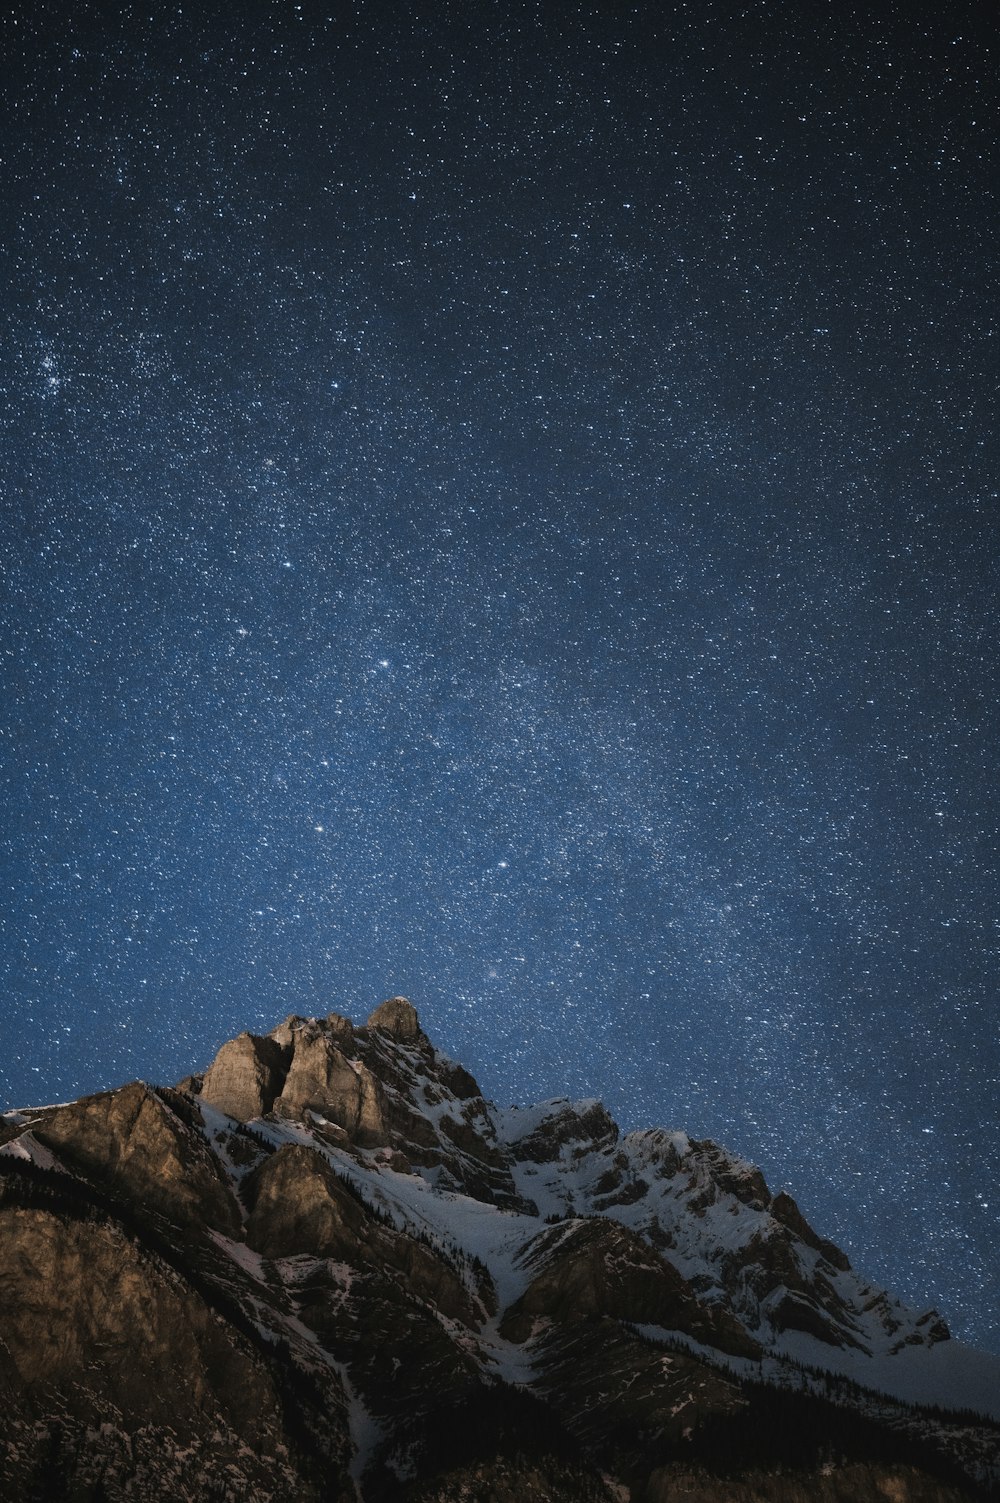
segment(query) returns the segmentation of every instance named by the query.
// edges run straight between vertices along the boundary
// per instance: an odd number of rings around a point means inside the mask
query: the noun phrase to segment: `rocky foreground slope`
[[[622,1135],[599,1102],[555,1101],[502,1113],[484,1099],[470,1073],[432,1048],[407,1000],[390,998],[359,1028],[343,1017],[290,1018],[266,1038],[245,1034],[225,1044],[207,1071],[170,1088],[135,1083],[67,1105],[7,1112],[0,1120],[0,1492],[3,1500],[184,1499],[295,1503],[624,1500],[935,1503],[996,1494],[1000,1472],[1000,1365],[957,1346],[936,1312],[916,1314],[854,1272],[843,1253],[812,1230],[788,1194],[772,1195],[759,1171],[713,1144],[659,1129]]]

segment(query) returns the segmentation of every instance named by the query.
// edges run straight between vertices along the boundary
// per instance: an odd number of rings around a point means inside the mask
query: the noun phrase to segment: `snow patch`
[[[69,1173],[52,1151],[38,1141],[31,1131],[26,1131],[17,1138],[0,1147],[0,1155],[33,1163],[40,1168],[65,1174]]]

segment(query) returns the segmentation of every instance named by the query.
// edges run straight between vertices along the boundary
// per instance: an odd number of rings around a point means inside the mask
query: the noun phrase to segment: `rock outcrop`
[[[411,1045],[427,1041],[420,1028],[417,1012],[408,999],[398,996],[387,1000],[374,1010],[368,1019],[367,1027],[382,1030],[401,1043]]]
[[[116,1091],[85,1097],[76,1103],[44,1113],[34,1126],[33,1138],[60,1155],[67,1165],[97,1180],[111,1190],[179,1221],[201,1223],[230,1233],[240,1226],[240,1211],[231,1186],[204,1138],[200,1121],[193,1127],[190,1102],[177,1103],[189,1118],[186,1122],[170,1104],[170,1091],[157,1092],[140,1081]]]
[[[571,1102],[567,1099],[558,1099],[527,1110],[512,1108],[507,1115],[505,1126],[507,1139],[516,1148],[518,1159],[542,1163],[556,1161],[567,1147],[581,1155],[591,1148],[606,1148],[616,1143],[619,1135],[618,1126],[600,1101]]]
[[[524,1341],[533,1331],[539,1318],[566,1325],[603,1316],[635,1325],[651,1325],[687,1335],[722,1352],[757,1359],[763,1354],[760,1346],[726,1310],[703,1305],[685,1279],[647,1243],[616,1222],[599,1216],[567,1222],[544,1230],[522,1253],[521,1262],[533,1275],[525,1291],[508,1309],[500,1329],[513,1340]]]
[[[383,1145],[387,1143],[383,1109],[383,1095],[380,1081],[363,1062],[344,1054],[336,1041],[338,1036],[326,1024],[302,1025],[294,1032],[291,1062],[274,1109],[282,1116],[300,1120],[308,1113],[319,1115],[343,1129],[349,1138],[365,1146]]]
[[[5,1419],[0,1444],[0,1496],[11,1500],[154,1499],[204,1496],[207,1478],[224,1479],[244,1497],[263,1501],[279,1493],[310,1503],[326,1496],[289,1452],[283,1374],[274,1370],[267,1351],[251,1340],[158,1255],[109,1221],[73,1214],[76,1209],[25,1207],[10,1203],[9,1193],[0,1204],[0,1323]],[[346,1474],[349,1455],[347,1409],[335,1373],[325,1381],[329,1449]]]
[[[202,1101],[239,1120],[246,1121],[271,1111],[283,1085],[290,1061],[290,1050],[273,1039],[244,1032],[222,1046],[204,1077],[201,1089]]]

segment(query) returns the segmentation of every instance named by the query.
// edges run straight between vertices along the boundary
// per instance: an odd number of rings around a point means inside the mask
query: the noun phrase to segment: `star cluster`
[[[4,455],[0,885],[4,1105],[188,1073],[241,1028],[269,1028],[288,1012],[365,1014],[386,994],[410,995],[435,1043],[467,1062],[502,1103],[564,1093],[601,1095],[625,1128],[660,1122],[717,1138],[761,1164],[865,1270],[917,1304],[938,1303],[957,1333],[998,1350],[997,793],[996,58],[981,7],[712,5],[357,4],[46,8],[4,17],[0,387]]]

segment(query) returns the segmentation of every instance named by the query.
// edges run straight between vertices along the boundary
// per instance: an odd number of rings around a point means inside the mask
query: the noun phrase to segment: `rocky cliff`
[[[733,1500],[863,1499],[936,1503],[990,1494],[1000,1475],[1000,1429],[986,1414],[1000,1369],[956,1347],[936,1312],[914,1313],[852,1270],[844,1253],[813,1230],[788,1194],[772,1195],[759,1170],[712,1144],[660,1129],[623,1135],[599,1103],[559,1101],[498,1112],[467,1071],[431,1046],[409,1001],[391,998],[360,1028],[344,1017],[289,1018],[265,1038],[246,1033],[224,1044],[206,1071],[171,1088],[135,1083],[64,1106],[9,1111],[0,1121],[0,1388],[3,1404],[0,1497],[13,1500],[225,1499],[289,1503],[476,1500]]]

